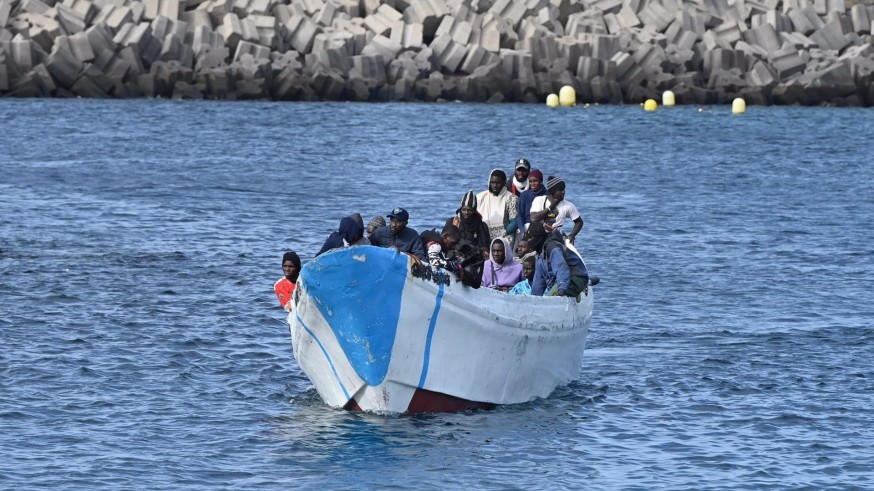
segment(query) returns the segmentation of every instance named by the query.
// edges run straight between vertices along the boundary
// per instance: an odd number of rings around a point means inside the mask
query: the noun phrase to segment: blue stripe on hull
[[[425,349],[423,357],[423,365],[422,370],[418,384],[419,388],[423,387],[428,371],[430,359],[430,351],[432,339],[441,305],[444,292],[444,286],[441,282],[439,286],[439,291],[436,297],[435,307],[430,320],[429,327],[426,339]]]
[[[325,357],[347,400],[350,398],[350,394],[343,384],[335,367],[329,355],[320,340],[315,334],[306,324],[300,316],[296,313],[296,317],[298,321],[304,329],[315,341],[320,348]]]

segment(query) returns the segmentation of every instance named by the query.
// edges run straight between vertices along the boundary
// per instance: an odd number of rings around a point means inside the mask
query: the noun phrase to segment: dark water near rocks
[[[874,114],[871,109],[751,108],[743,117],[731,116],[729,109],[685,107],[645,114],[639,107],[602,107],[550,110],[540,105],[183,103],[154,101],[0,100],[0,488],[223,489],[360,488],[491,489],[874,489],[874,297],[870,291],[874,269]],[[293,360],[289,336],[272,289],[286,247],[310,257],[342,216],[356,210],[368,218],[399,205],[411,210],[411,227],[440,226],[467,189],[483,190],[491,167],[509,168],[520,155],[570,182],[568,196],[587,220],[579,240],[592,272],[602,276],[581,379],[544,400],[472,414],[389,417],[346,413],[325,407]]]

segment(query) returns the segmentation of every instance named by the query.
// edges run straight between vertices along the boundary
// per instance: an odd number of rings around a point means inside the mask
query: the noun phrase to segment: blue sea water
[[[745,115],[732,116],[728,107],[680,107],[648,113],[635,106],[548,109],[539,105],[260,103],[0,99],[0,489],[555,489],[873,489],[874,485],[874,300],[874,112],[870,109],[750,107]],[[368,218],[403,205],[417,230],[439,226],[453,213],[465,190],[483,190],[492,167],[508,169],[520,155],[569,182],[567,197],[581,210],[586,224],[578,240],[592,273],[601,276],[581,378],[546,399],[481,412],[397,417],[350,413],[325,407],[293,359],[288,330],[272,290],[286,248],[310,258],[342,216],[355,211]]]

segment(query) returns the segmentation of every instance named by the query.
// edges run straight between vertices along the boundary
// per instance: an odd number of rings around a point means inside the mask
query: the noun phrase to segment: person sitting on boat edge
[[[587,270],[581,259],[572,251],[566,247],[558,231],[548,232],[544,221],[533,221],[529,226],[528,233],[530,246],[538,255],[535,265],[535,273],[531,288],[531,294],[539,296],[564,296],[575,297],[581,293],[586,293],[589,279]]]
[[[391,213],[386,216],[390,219],[389,225],[381,227],[374,231],[372,238],[372,245],[385,248],[395,248],[398,252],[402,252],[411,254],[423,261],[428,261],[419,233],[414,229],[407,227],[409,215],[405,209],[397,207]]]
[[[382,216],[378,215],[372,218],[368,224],[366,228],[366,238],[372,243],[371,239],[374,232],[378,228],[387,225],[385,220]]]
[[[282,269],[285,276],[277,281],[274,286],[274,290],[281,306],[288,311],[292,310],[292,306],[291,299],[296,286],[296,282],[299,276],[301,268],[301,261],[298,255],[292,251],[288,251],[284,253],[282,260]]]
[[[435,268],[442,268],[457,273],[461,270],[461,259],[456,257],[450,258],[448,256],[453,250],[460,240],[460,230],[455,226],[451,224],[446,224],[439,235],[435,230],[426,230],[420,234],[422,242],[426,248],[430,265]]]
[[[546,195],[546,190],[543,184],[543,176],[542,171],[538,169],[534,169],[529,173],[528,180],[528,189],[521,193],[517,201],[517,226],[520,231],[525,232],[531,220],[530,216],[531,204],[536,197]]]
[[[456,211],[456,216],[448,219],[445,225],[453,225],[459,228],[461,235],[460,245],[466,245],[470,248],[474,249],[476,253],[481,255],[484,259],[488,257],[488,251],[491,241],[487,225],[483,221],[481,216],[477,211],[477,201],[476,196],[472,191],[468,191],[462,199],[460,206]],[[470,256],[467,253],[465,257]]]
[[[576,206],[571,202],[565,199],[566,183],[559,177],[549,176],[546,186],[547,195],[537,197],[533,200],[530,211],[532,221],[543,220],[547,226],[547,231],[556,230],[560,232],[566,220],[572,220],[574,224],[572,231],[566,238],[573,244],[577,235],[583,226],[583,220]]]
[[[531,295],[531,287],[535,272],[536,255],[526,255],[522,260],[523,272],[523,279],[514,286],[509,292],[510,294],[525,295]]]
[[[363,227],[351,215],[341,219],[338,230],[330,234],[319,251],[316,256],[333,249],[362,245],[369,245],[370,243],[367,238],[363,237],[364,231]]]
[[[517,210],[517,197],[507,189],[507,175],[502,169],[493,169],[490,174],[486,190],[476,194],[477,210],[488,227],[490,239],[493,240],[500,237],[505,237],[513,245],[517,228],[516,218]]]
[[[514,174],[509,186],[508,189],[512,194],[518,197],[521,193],[528,189],[529,184],[528,179],[531,168],[530,162],[524,158],[519,158],[515,164]]]
[[[491,253],[490,258],[483,267],[482,286],[506,292],[514,286],[522,279],[523,271],[522,265],[514,260],[509,242],[506,238],[502,237],[493,240],[491,244]]]

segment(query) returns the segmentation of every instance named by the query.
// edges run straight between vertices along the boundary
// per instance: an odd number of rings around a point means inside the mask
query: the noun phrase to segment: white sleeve
[[[572,221],[576,220],[576,219],[581,217],[579,212],[575,205],[571,202],[565,200],[567,207],[565,214],[566,218]]]

